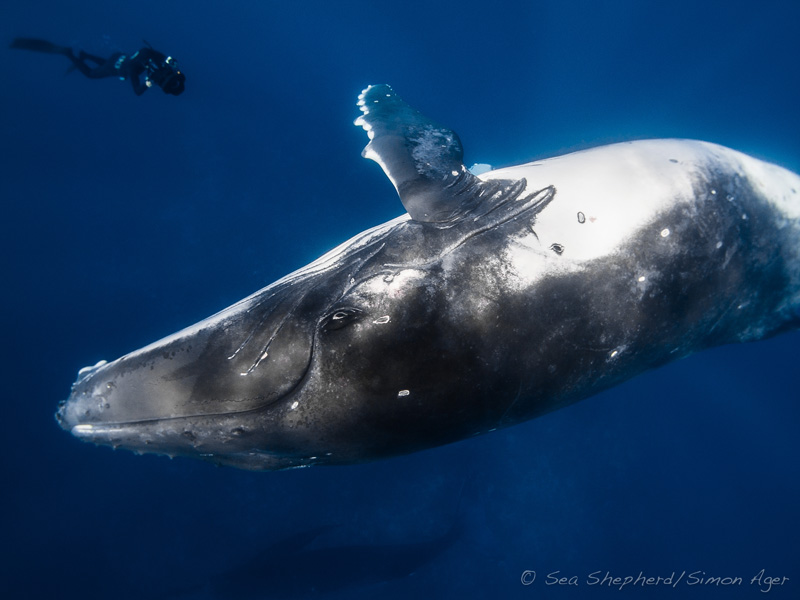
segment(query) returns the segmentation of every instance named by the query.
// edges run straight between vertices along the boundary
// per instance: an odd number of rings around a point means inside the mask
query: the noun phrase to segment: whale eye
[[[321,329],[325,331],[331,331],[340,329],[358,320],[363,311],[359,309],[350,307],[339,308],[325,316],[321,322]]]

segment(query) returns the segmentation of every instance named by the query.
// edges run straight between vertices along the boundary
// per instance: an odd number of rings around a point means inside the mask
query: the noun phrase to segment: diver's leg
[[[117,53],[106,59],[91,55],[81,50],[77,57],[71,52],[67,55],[76,67],[88,78],[103,78],[118,75],[115,63],[121,54]],[[85,62],[88,60],[95,62],[98,66],[92,68]]]
[[[86,76],[91,78],[93,69],[86,64],[81,58],[75,56],[75,55],[70,48],[70,52],[65,54],[72,62],[75,68],[76,68],[82,73]]]
[[[15,38],[9,46],[13,48],[53,54],[61,54],[67,57],[79,71],[89,78],[102,78],[119,75],[118,71],[115,67],[117,60],[123,55],[117,52],[107,59],[90,54],[81,50],[77,57],[70,47],[60,46],[44,40],[31,38]],[[98,66],[90,67],[86,61],[94,63]]]
[[[91,61],[97,64],[97,65],[101,65],[108,61],[107,59],[93,55],[81,50],[79,54],[79,59],[83,61]]]

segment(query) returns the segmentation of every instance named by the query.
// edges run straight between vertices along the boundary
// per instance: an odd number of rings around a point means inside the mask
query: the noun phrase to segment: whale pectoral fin
[[[457,220],[469,212],[478,201],[482,182],[463,165],[463,147],[455,132],[432,121],[403,101],[387,84],[368,86],[359,96],[359,106],[363,114],[354,122],[366,130],[370,139],[362,154],[380,165],[395,187],[407,212],[416,221],[439,223]]]

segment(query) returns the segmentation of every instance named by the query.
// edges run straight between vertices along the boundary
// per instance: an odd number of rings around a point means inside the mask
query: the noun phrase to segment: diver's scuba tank
[[[152,57],[148,59],[145,68],[145,84],[149,87],[155,84],[162,88],[165,93],[177,95],[183,91],[184,87],[185,77],[178,67],[177,62],[172,57],[157,53],[160,57]]]

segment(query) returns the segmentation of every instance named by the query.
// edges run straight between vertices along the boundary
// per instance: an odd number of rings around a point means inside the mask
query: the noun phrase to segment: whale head
[[[194,457],[250,469],[272,469],[351,462],[409,452],[467,436],[505,405],[496,396],[501,386],[498,358],[480,351],[484,328],[500,322],[500,316],[476,308],[465,277],[446,278],[440,262],[479,242],[451,227],[444,231],[401,217],[342,245],[321,259],[202,322],[116,360],[81,369],[68,399],[60,404],[56,417],[61,426],[83,440],[138,452]]]

